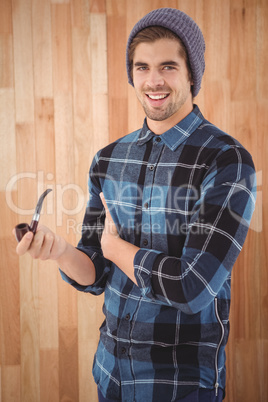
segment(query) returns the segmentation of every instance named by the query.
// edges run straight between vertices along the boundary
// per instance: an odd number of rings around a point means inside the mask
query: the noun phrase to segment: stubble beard
[[[159,121],[163,121],[167,119],[173,115],[178,109],[176,108],[174,104],[170,104],[164,109],[158,108],[160,109],[155,108],[154,110],[150,109],[146,104],[142,104],[144,111],[146,115],[150,120]]]
[[[146,96],[144,92],[140,96],[137,92],[137,97],[143,108],[145,113],[148,118],[154,121],[163,121],[167,119],[176,113],[185,103],[187,99],[189,94],[183,91],[182,92],[177,100],[169,102],[167,106],[165,106],[157,108],[157,107],[153,108],[149,106],[146,102],[143,97]]]

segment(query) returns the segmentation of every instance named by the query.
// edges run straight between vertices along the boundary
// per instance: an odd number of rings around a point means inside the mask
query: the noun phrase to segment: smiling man
[[[193,108],[193,103],[191,91],[191,74],[188,68],[183,46],[177,39],[164,28],[149,28],[142,33],[145,35],[154,32],[158,34],[163,33],[163,38],[150,42],[142,42],[136,46],[134,56],[132,74],[136,95],[144,109],[147,119],[147,123],[151,130],[157,134],[161,134],[171,128],[189,114]],[[134,46],[133,42],[130,46]]]
[[[98,152],[91,166],[89,181],[89,200],[83,223],[82,236],[77,249],[45,227],[40,227],[33,239],[31,232],[23,237],[16,250],[20,255],[28,251],[34,258],[55,259],[60,266],[63,279],[79,290],[96,295],[105,292],[104,309],[105,319],[100,329],[100,339],[94,361],[93,374],[98,387],[99,401],[150,402],[169,402],[173,401],[194,402],[220,401],[224,398],[226,377],[225,362],[225,349],[228,337],[231,278],[231,271],[245,240],[255,203],[255,170],[250,154],[236,140],[207,121],[193,101],[200,89],[205,66],[204,57],[205,45],[203,36],[197,24],[187,15],[176,9],[162,8],[151,12],[137,22],[130,34],[127,46],[127,68],[129,83],[133,86],[146,115],[142,128],[119,139]]]

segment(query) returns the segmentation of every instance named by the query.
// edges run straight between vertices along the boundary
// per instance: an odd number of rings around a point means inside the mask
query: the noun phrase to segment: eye
[[[165,66],[162,68],[165,70],[173,70],[176,68],[173,66],[167,66],[169,65]]]
[[[137,68],[137,71],[144,71],[148,69],[149,68],[145,66],[141,66]]]

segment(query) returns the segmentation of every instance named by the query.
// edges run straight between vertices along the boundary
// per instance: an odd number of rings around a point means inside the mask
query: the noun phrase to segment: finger
[[[41,246],[39,250],[38,258],[39,258],[42,260],[46,260],[51,258],[51,252],[53,245],[54,242],[54,238],[53,234],[50,233],[46,233],[43,238],[43,241]]]
[[[100,193],[100,197],[104,207],[105,208],[106,216],[107,219],[113,221],[112,217],[111,216],[110,212],[105,199],[103,193]]]
[[[38,230],[34,236],[30,247],[28,251],[32,257],[33,258],[35,259],[40,257],[42,253],[42,249],[44,246],[45,234],[42,230]]]
[[[41,260],[45,260],[50,258],[51,250],[53,246],[53,243],[55,239],[55,234],[48,228],[46,226],[40,225],[38,228],[36,233],[33,239],[31,246],[29,250],[30,255],[34,258],[40,258]]]
[[[104,193],[100,193],[100,197],[103,205],[106,211],[107,210],[108,210],[107,204],[103,194]]]
[[[16,251],[19,256],[21,256],[25,254],[29,249],[31,245],[33,238],[33,233],[29,231],[29,232],[26,233],[18,244],[16,248]],[[14,234],[14,231],[13,232]]]

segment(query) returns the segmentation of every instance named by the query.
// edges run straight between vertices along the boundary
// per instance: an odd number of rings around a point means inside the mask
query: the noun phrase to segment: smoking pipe
[[[53,190],[51,189],[47,189],[40,197],[37,203],[34,214],[31,222],[29,226],[27,223],[23,223],[16,225],[15,229],[15,233],[17,241],[20,242],[22,238],[26,233],[30,231],[34,234],[36,233],[37,228],[40,216],[40,214],[42,206],[44,199],[49,192]]]

